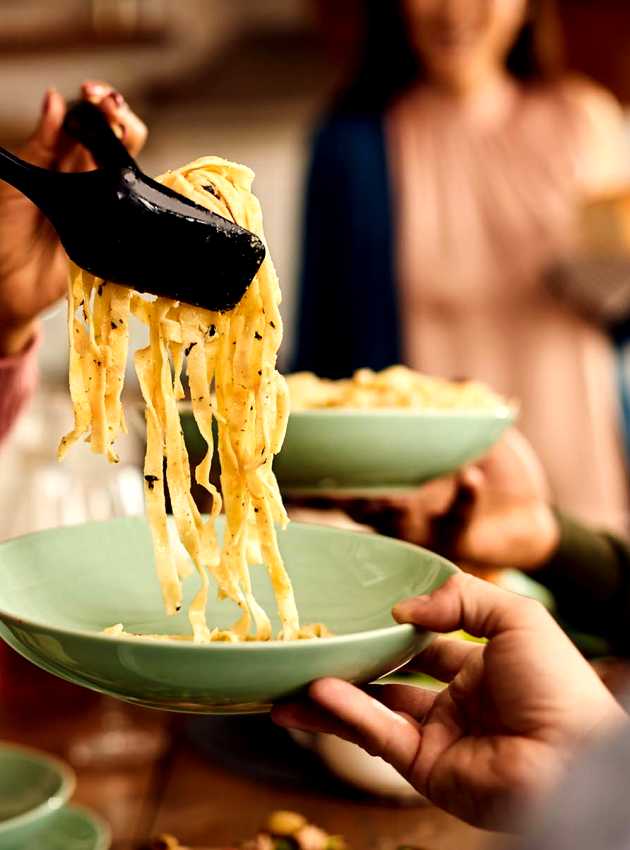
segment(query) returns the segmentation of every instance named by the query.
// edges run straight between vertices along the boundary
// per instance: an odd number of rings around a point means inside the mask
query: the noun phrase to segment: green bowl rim
[[[39,621],[13,615],[0,606],[0,622],[7,622],[43,629],[51,633],[113,643],[152,647],[159,646],[169,650],[193,649],[197,651],[262,651],[282,647],[282,651],[319,647],[324,642],[333,646],[345,643],[377,638],[385,634],[412,634],[415,630],[411,624],[399,624],[323,638],[309,638],[291,641],[271,641],[217,642],[198,644],[191,641],[171,641],[149,637],[142,638],[106,635],[96,631],[48,625]],[[347,529],[342,529],[316,523],[291,522],[290,527],[305,530],[323,530],[334,535],[365,539],[375,537],[386,541],[390,546],[421,552],[440,562],[447,570],[449,577],[459,572],[458,568],[445,558],[422,547],[386,536]],[[125,517],[61,527],[66,529],[126,522],[132,519],[139,519],[146,522],[146,517],[141,516]],[[46,534],[59,529],[53,528],[30,533],[0,542],[0,553],[5,546],[21,540]]]
[[[519,412],[516,408],[507,405],[496,408],[482,409],[445,409],[431,408],[423,409],[401,408],[372,408],[368,409],[354,408],[313,408],[290,411],[290,418],[312,418],[319,416],[326,418],[384,418],[389,417],[419,420],[426,419],[455,419],[463,421],[477,420],[504,421],[514,421]]]
[[[113,838],[111,826],[99,813],[92,809],[81,804],[69,803],[65,808],[69,811],[81,814],[86,819],[96,826],[97,842],[91,850],[109,850]]]
[[[0,739],[0,753],[9,751],[26,756],[31,760],[45,764],[53,769],[60,778],[61,782],[60,786],[54,794],[28,811],[16,816],[0,822],[0,836],[7,834],[16,829],[38,820],[47,815],[62,809],[71,798],[76,788],[76,774],[72,767],[55,756],[43,751],[6,740]]]

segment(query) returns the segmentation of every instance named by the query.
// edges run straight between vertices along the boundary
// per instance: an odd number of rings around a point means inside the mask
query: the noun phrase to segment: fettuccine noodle
[[[497,410],[514,406],[502,398],[483,383],[471,380],[454,381],[419,373],[400,364],[377,372],[366,368],[357,370],[351,378],[338,380],[323,379],[310,372],[295,373],[287,378],[291,407],[293,411],[310,409],[387,410],[406,409],[416,411],[466,411]]]
[[[121,400],[128,349],[129,318],[132,313],[149,328],[149,346],[135,352],[135,366],[146,407],[147,444],[144,471],[146,511],[152,532],[155,561],[166,612],[172,615],[181,609],[184,572],[170,545],[165,499],[165,476],[177,534],[196,568],[201,583],[188,612],[195,643],[218,640],[273,639],[270,619],[253,597],[249,566],[265,562],[275,592],[283,640],[326,635],[324,626],[300,627],[292,586],[278,548],[275,524],[286,527],[288,519],[272,469],[273,458],[283,444],[289,409],[287,384],[275,367],[282,334],[279,285],[269,253],[240,304],[231,312],[222,313],[203,310],[163,298],[149,301],[129,289],[97,279],[74,265],[71,270],[69,292],[70,390],[74,413],[74,429],[61,440],[58,453],[61,459],[73,443],[85,437],[92,449],[116,463],[115,440],[126,429]],[[216,157],[206,157],[158,178],[163,184],[203,206],[239,224],[264,239],[260,205],[251,191],[253,173],[247,168]],[[212,505],[208,519],[201,515],[191,495],[190,467],[178,412],[178,401],[186,397],[181,378],[185,360],[192,410],[208,451],[195,471],[195,481],[209,493]],[[240,618],[229,631],[210,628],[206,622],[206,605],[212,576],[221,598],[231,599],[240,609]],[[213,453],[213,419],[218,423],[218,451],[221,467],[221,495],[209,480]],[[223,545],[217,542],[214,522],[223,508],[227,517]],[[121,634],[121,624],[108,631]]]

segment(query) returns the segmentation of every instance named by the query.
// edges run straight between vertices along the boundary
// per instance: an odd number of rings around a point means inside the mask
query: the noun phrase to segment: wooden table
[[[24,677],[30,687],[7,698],[11,682],[1,681],[2,705],[0,712],[0,738],[36,747],[74,761],[79,780],[74,800],[98,811],[112,827],[114,850],[138,850],[150,837],[167,831],[193,847],[228,846],[253,836],[272,810],[284,807],[299,811],[331,833],[344,835],[351,847],[359,850],[394,850],[402,843],[429,850],[492,850],[505,847],[503,840],[471,828],[429,805],[408,807],[366,798],[353,799],[255,781],[247,776],[226,769],[198,753],[183,733],[184,717],[126,706],[51,678],[22,661]],[[104,728],[117,729],[139,728],[152,732],[149,740],[162,745],[144,759],[130,758],[81,764],[79,744]]]

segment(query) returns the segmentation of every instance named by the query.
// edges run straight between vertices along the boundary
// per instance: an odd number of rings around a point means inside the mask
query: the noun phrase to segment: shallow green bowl
[[[297,523],[279,534],[281,549],[293,581],[303,622],[325,621],[336,637],[291,642],[195,645],[188,643],[106,637],[98,632],[120,621],[131,631],[143,633],[190,633],[185,610],[197,588],[196,576],[186,580],[184,611],[170,619],[163,614],[161,597],[154,571],[149,531],[144,518],[128,518],[36,533],[0,544],[0,635],[16,650],[46,670],[78,684],[145,706],[184,712],[215,713],[248,713],[268,710],[273,702],[297,693],[311,681],[322,676],[336,676],[352,682],[369,682],[401,666],[430,641],[431,635],[393,622],[390,608],[403,597],[430,592],[456,571],[449,562],[424,550],[388,538]],[[236,606],[213,598],[208,605],[208,622],[226,628],[236,617]],[[270,613],[275,607],[265,568],[253,569],[255,595]]]
[[[3,742],[0,745],[0,850],[22,850],[32,842],[38,841],[40,835],[54,823],[54,819],[73,793],[75,786],[75,775],[69,766],[44,753]]]
[[[274,464],[274,470],[283,492],[306,494],[327,491],[372,491],[413,488],[427,481],[455,471],[465,464],[480,457],[495,443],[514,420],[514,411],[506,407],[491,411],[467,412],[318,410],[294,412],[290,416],[284,445]]]
[[[55,814],[44,831],[38,835],[37,842],[21,848],[21,850],[109,850],[111,843],[111,831],[108,825],[101,817],[91,810],[80,806],[68,805]]]

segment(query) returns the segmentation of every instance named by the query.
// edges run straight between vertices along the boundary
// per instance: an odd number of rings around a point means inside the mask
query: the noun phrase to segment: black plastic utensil
[[[265,257],[265,246],[255,234],[192,202],[143,174],[98,108],[84,100],[69,108],[63,128],[90,151],[99,167],[95,170],[81,173],[60,173],[32,166],[0,147],[0,177],[28,197],[52,223],[69,257],[82,268],[103,279],[128,286],[138,291],[162,296],[211,310],[226,311],[236,306],[243,296]]]

